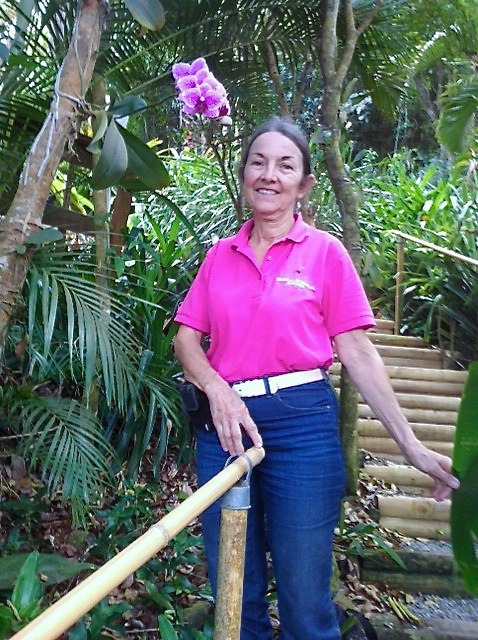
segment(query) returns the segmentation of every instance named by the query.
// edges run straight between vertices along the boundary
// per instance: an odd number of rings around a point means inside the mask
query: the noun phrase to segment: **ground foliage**
[[[177,463],[177,450],[171,448],[162,466],[159,478],[154,478],[151,472],[151,460],[147,457],[136,482],[121,478],[114,492],[104,496],[102,502],[92,506],[86,528],[73,528],[70,515],[57,494],[49,498],[41,479],[27,470],[21,458],[11,457],[2,459],[0,494],[0,548],[4,557],[35,550],[99,567],[136,539],[158,520],[192,494],[197,487],[193,464]],[[158,629],[168,638],[205,640],[212,637],[213,613],[210,590],[206,573],[200,523],[196,520],[164,549],[120,585],[64,638],[114,638],[125,637],[143,640],[158,638]],[[380,529],[375,521],[377,514],[376,495],[381,486],[371,479],[362,479],[357,496],[344,501],[343,517],[337,528],[334,549],[337,569],[334,582],[337,602],[345,608],[354,608],[373,620],[373,615],[388,608],[387,597],[391,596],[406,601],[406,595],[396,590],[384,590],[382,585],[365,584],[361,579],[361,564],[364,557],[376,549],[391,554],[401,538],[397,534]],[[40,611],[69,591],[86,575],[83,571],[79,576],[54,584],[45,584],[42,589]],[[280,631],[272,571],[268,597],[271,607],[271,619],[276,634]],[[0,600],[6,602],[11,591],[0,581]]]

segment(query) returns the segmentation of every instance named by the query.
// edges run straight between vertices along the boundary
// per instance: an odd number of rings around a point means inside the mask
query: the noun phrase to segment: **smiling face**
[[[304,175],[302,152],[289,138],[277,132],[271,131],[258,136],[251,145],[244,168],[243,188],[245,197],[255,216],[279,217],[293,215],[297,201],[309,191],[314,182],[313,175]]]

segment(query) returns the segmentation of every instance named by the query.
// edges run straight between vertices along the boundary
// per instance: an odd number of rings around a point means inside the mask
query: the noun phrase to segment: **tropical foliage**
[[[464,178],[462,172],[436,160],[425,166],[412,154],[402,153],[375,165],[372,158],[364,159],[356,172],[363,187],[365,201],[361,213],[362,228],[366,253],[364,261],[364,276],[375,307],[393,318],[394,305],[397,239],[391,232],[397,230],[478,261],[478,245],[475,231],[478,219],[478,193],[474,181]],[[432,251],[419,245],[407,242],[405,246],[405,260],[403,294],[403,316],[402,331],[422,336],[439,347],[453,360],[466,366],[469,361],[476,359],[478,352],[475,327],[478,310],[477,302],[476,267]]]
[[[100,498],[116,472],[136,477],[145,453],[152,451],[156,476],[169,439],[177,444],[181,456],[188,456],[190,439],[183,421],[173,379],[178,372],[170,348],[174,332],[173,314],[202,256],[216,237],[231,232],[246,214],[235,174],[242,140],[253,125],[278,109],[296,116],[312,136],[317,185],[309,200],[316,222],[340,236],[343,227],[323,164],[327,133],[318,126],[322,85],[317,49],[324,17],[321,3],[252,0],[173,3],[111,1],[93,81],[82,106],[81,134],[65,152],[54,180],[44,219],[55,227],[36,231],[12,249],[19,255],[31,255],[30,269],[7,341],[1,375],[2,438],[5,453],[19,453],[41,467],[47,487],[71,502],[76,519],[86,518],[85,503]],[[341,150],[348,170],[362,194],[360,213],[363,243],[364,277],[376,309],[387,315],[393,314],[395,241],[389,230],[396,228],[476,258],[477,204],[474,115],[476,111],[476,9],[463,2],[434,3],[437,27],[424,18],[429,3],[385,0],[373,21],[358,40],[340,102]],[[78,2],[53,0],[6,0],[0,7],[1,56],[4,63],[0,75],[0,214],[5,214],[14,195],[23,163],[50,107],[57,75],[72,38]],[[422,333],[460,363],[476,357],[476,272],[471,267],[407,246],[403,331]],[[201,57],[228,92],[233,124],[227,131],[218,124],[181,114],[171,73],[172,65],[191,61]],[[364,137],[374,111],[380,112],[397,154],[380,159],[374,152],[374,136]],[[398,148],[408,139],[403,126],[419,113],[428,115],[439,136],[429,126],[416,153]],[[367,17],[372,3],[367,0],[351,3],[357,26]],[[339,13],[337,47],[347,50],[347,14]],[[110,240],[108,224],[115,228]]]

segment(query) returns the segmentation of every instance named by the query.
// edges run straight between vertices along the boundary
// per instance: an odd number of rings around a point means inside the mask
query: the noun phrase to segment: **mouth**
[[[278,192],[274,190],[270,189],[262,188],[258,188],[260,189],[256,189],[256,192],[262,195],[276,195]]]

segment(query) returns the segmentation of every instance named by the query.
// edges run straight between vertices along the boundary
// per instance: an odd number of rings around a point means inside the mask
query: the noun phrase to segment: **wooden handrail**
[[[396,230],[392,230],[391,233],[404,239],[421,245],[440,253],[461,261],[478,267],[478,260],[468,257],[448,249],[446,249],[432,243],[422,240],[418,238]]]
[[[403,280],[404,258],[404,252],[403,241],[406,240],[420,245],[439,253],[460,261],[464,262],[473,266],[478,267],[478,260],[468,257],[451,250],[439,246],[411,235],[402,232],[397,230],[391,230],[391,233],[398,238],[397,253],[397,269],[395,277],[396,281],[395,303],[394,332],[397,336],[400,332],[402,308],[401,292]]]

